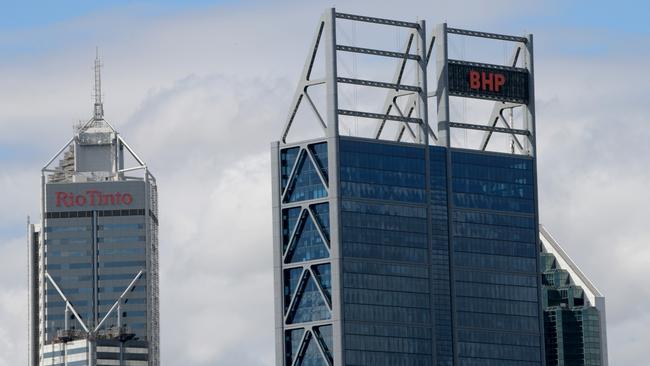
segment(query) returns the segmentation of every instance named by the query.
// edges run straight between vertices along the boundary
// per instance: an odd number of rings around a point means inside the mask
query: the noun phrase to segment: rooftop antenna
[[[102,96],[101,87],[101,68],[102,64],[100,59],[98,47],[96,49],[96,58],[94,64],[95,81],[94,90],[94,95],[95,99],[94,106],[94,120],[97,121],[103,120],[104,113],[103,108]]]

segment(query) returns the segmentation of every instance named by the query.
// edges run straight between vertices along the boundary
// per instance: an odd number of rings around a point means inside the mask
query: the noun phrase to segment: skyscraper
[[[95,62],[95,104],[92,118],[76,127],[73,138],[42,168],[42,202],[41,223],[29,225],[29,365],[159,365],[158,225],[156,180],[143,162],[104,117],[101,89],[100,62],[98,57]]]
[[[542,246],[541,265],[543,285],[542,299],[544,308],[544,317],[547,365],[552,366],[564,365],[591,366],[607,365],[607,341],[605,320],[606,314],[604,297],[600,292],[582,272],[545,228],[540,227],[540,237]]]
[[[331,8],[321,18],[280,140],[272,145],[274,255],[276,327],[276,365],[348,365],[393,366],[430,365],[522,366],[545,365],[544,312],[537,197],[533,49],[533,38],[471,31],[438,25],[428,39],[424,20],[416,23],[340,13]],[[449,57],[449,36],[506,43],[513,50],[509,63],[496,65]],[[356,46],[356,27],[396,28],[395,35],[406,35],[403,49],[391,50]],[[451,101],[467,98],[493,102],[486,124],[461,123],[453,113]],[[324,131],[320,138],[290,140],[290,132],[310,118]],[[345,65],[344,56],[372,58],[371,66],[360,76],[356,66]],[[391,78],[379,74],[378,59],[389,59],[396,66]],[[454,146],[458,131],[479,133],[462,147]],[[492,146],[500,135],[509,146],[502,152]],[[434,70],[435,90],[428,90],[428,70]],[[387,94],[376,103],[376,90],[385,90]],[[317,64],[323,67],[322,75],[316,75]],[[346,31],[336,27],[352,23]],[[393,137],[386,137],[392,127]]]

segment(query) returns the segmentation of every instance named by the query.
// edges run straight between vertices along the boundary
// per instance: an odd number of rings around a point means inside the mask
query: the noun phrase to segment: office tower
[[[544,227],[540,227],[540,237],[542,245],[541,264],[543,287],[542,298],[544,311],[546,358],[548,366],[572,365],[581,366],[598,366],[607,364],[607,351],[605,317],[605,300],[603,296],[577,266]]]
[[[157,212],[157,187],[155,179],[145,164],[104,117],[101,91],[100,60],[95,60],[95,103],[92,119],[76,126],[74,136],[42,169],[41,224],[29,224],[29,365],[159,365],[158,225]]]
[[[320,20],[280,140],[272,144],[276,365],[332,365],[405,366],[425,365],[530,366],[545,365],[544,321],[537,199],[533,51],[533,38],[471,31],[437,25],[428,38],[425,21],[409,22],[340,13],[331,8]],[[513,52],[508,63],[496,65],[448,57],[451,37],[506,43]],[[356,29],[366,26],[378,30],[396,28],[395,34],[404,36],[404,49],[380,49],[357,44]],[[491,103],[486,125],[462,122],[453,114],[450,102],[469,99]],[[321,135],[307,140],[293,130],[309,121],[308,115]],[[368,68],[358,72],[356,59],[346,65],[342,58],[353,54],[371,60]],[[379,59],[390,59],[395,70],[388,75],[379,75]],[[458,133],[476,133],[461,147],[457,146]],[[506,141],[507,148],[495,147],[494,141]],[[377,90],[385,92],[377,101]]]

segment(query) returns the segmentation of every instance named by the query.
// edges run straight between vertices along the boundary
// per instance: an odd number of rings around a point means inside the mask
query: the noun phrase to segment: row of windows
[[[339,145],[340,152],[351,153],[363,153],[375,155],[390,156],[405,158],[420,159],[424,160],[424,149],[420,146],[415,145],[411,146],[401,145],[393,145],[378,143],[359,141],[347,141],[342,139]]]
[[[459,353],[464,357],[475,357],[483,359],[488,358],[513,361],[517,361],[540,362],[541,355],[539,347],[530,347],[506,345],[486,344],[479,343],[459,342]]]
[[[425,233],[416,233],[405,231],[379,230],[377,229],[364,229],[352,227],[344,227],[342,230],[342,234],[345,248],[346,242],[366,243],[376,245],[401,247],[422,248],[427,248],[427,237]]]
[[[453,192],[477,193],[491,196],[510,197],[526,199],[530,200],[534,199],[533,185],[525,185],[481,180],[465,178],[458,178],[454,177],[453,179],[452,186]]]
[[[390,324],[368,323],[364,323],[349,321],[344,322],[344,331],[346,335],[351,334],[384,337],[418,339],[431,340],[431,328],[424,326],[412,326],[401,324]]]
[[[343,288],[350,288],[375,290],[418,293],[427,294],[429,293],[429,282],[427,279],[389,276],[367,274],[347,273],[343,277]]]
[[[460,208],[482,209],[502,211],[510,211],[524,213],[534,213],[534,201],[525,199],[511,198],[488,196],[480,194],[461,193],[455,192],[453,195],[453,201],[456,206]]]
[[[425,200],[425,190],[413,188],[363,183],[358,183],[341,181],[340,186],[341,195],[344,197],[355,198],[378,199],[385,200],[400,201],[416,203],[423,203]]]
[[[119,224],[105,224],[97,225],[97,231],[109,231],[118,230],[122,231],[131,230],[140,230],[144,228],[144,224],[138,223],[123,223]],[[91,231],[93,225],[79,225],[75,226],[48,226],[45,231],[54,233],[59,232],[78,232]]]
[[[498,314],[488,314],[468,312],[458,311],[458,327],[492,329],[519,332],[528,332],[532,333],[539,332],[539,318],[536,316],[522,316]]]
[[[343,200],[341,203],[341,210],[345,212],[353,212],[391,216],[413,217],[426,219],[426,207],[409,206],[380,203],[374,203],[362,202],[347,200]]]
[[[85,294],[93,293],[93,287],[75,287],[73,288],[65,288],[61,290],[64,294],[68,295],[73,294]],[[111,287],[101,287],[101,286],[96,289],[100,293],[105,293],[114,292],[121,293],[125,291],[125,286]],[[54,288],[46,288],[46,295],[50,296],[54,295],[58,295],[58,291]],[[145,290],[144,286],[136,286],[131,289],[131,292],[144,292]]]
[[[494,272],[488,272],[473,270],[459,270],[461,269],[455,271],[455,280],[463,282],[470,282],[488,284],[516,286],[535,287],[537,286],[537,278],[534,273],[529,275],[521,274],[509,274]]]
[[[380,322],[394,322],[403,323],[426,324],[431,321],[431,313],[430,309],[409,308],[372,305],[346,304],[344,308],[344,316],[346,320],[357,321]]]
[[[537,287],[531,287],[511,286],[487,284],[478,284],[456,281],[456,295],[460,297],[469,297],[487,299],[498,299],[518,301],[525,301],[537,303],[538,298]]]
[[[98,265],[101,268],[110,268],[133,267],[144,267],[147,263],[144,261],[112,261],[110,262],[99,262]],[[64,263],[60,264],[47,264],[46,269],[53,270],[64,269],[62,270],[77,269],[84,269],[92,267],[92,263]]]
[[[518,257],[524,257],[535,258],[537,254],[536,244],[530,243],[509,242],[492,240],[469,238],[455,238],[454,243],[455,252],[466,252],[499,255]]]
[[[146,298],[126,298],[123,302],[124,304],[137,305],[146,304]],[[47,301],[46,307],[49,309],[53,309],[62,308],[66,306],[65,301]],[[96,305],[102,306],[106,306],[111,305],[111,306],[115,303],[115,299],[108,299],[106,300],[98,300]],[[75,307],[82,307],[89,306],[90,302],[86,300],[75,300],[74,303]]]
[[[382,352],[431,355],[432,344],[431,340],[423,339],[399,338],[369,336],[351,335],[346,335],[345,340],[345,348],[348,350],[353,350]]]
[[[93,212],[97,212],[97,215],[101,217],[120,216],[141,216],[145,215],[145,209],[126,209],[124,210],[108,210],[86,211],[79,211],[57,212],[46,212],[45,218],[48,219],[69,218],[84,217],[93,217]]]
[[[419,263],[427,263],[428,252],[427,249],[420,248],[396,247],[359,243],[349,242],[345,242],[342,249],[344,257],[348,257],[373,259]]]
[[[109,237],[98,237],[97,240],[98,243],[125,243],[140,242],[145,241],[145,236],[113,236]]]
[[[457,266],[464,267],[470,267],[484,269],[488,269],[504,271],[521,272],[535,273],[536,269],[536,262],[535,258],[517,257],[508,257],[497,255],[480,254],[460,252],[455,252],[454,258],[454,262]]]
[[[474,329],[458,329],[458,336],[459,342],[464,342],[479,343],[497,345],[510,345],[532,347],[540,347],[540,336],[538,335],[494,331],[490,331]]]
[[[385,185],[407,187],[418,188],[422,189],[425,185],[425,176],[424,174],[399,171],[390,171],[357,167],[346,167],[342,166],[340,169],[340,180],[345,181]]]
[[[532,171],[520,170],[492,167],[480,165],[458,164],[452,164],[452,176],[455,178],[466,178],[494,182],[499,182],[524,185],[533,185],[533,180]]]
[[[430,309],[430,295],[426,294],[402,292],[392,292],[377,290],[357,289],[345,288],[343,295],[343,300],[345,304],[356,304],[371,305],[388,306],[410,308],[415,308]]]
[[[468,223],[456,222],[453,226],[453,232],[454,236],[469,238],[475,238],[513,242],[521,242],[536,243],[536,233],[534,229],[521,228],[509,226],[500,226],[472,223]]]
[[[429,355],[425,355],[402,353],[394,353],[377,351],[373,352],[369,351],[346,350],[345,355],[346,365],[381,366],[419,366],[432,365],[432,357]]]
[[[59,283],[62,282],[77,282],[92,281],[94,276],[88,275],[81,275],[79,276],[52,276],[55,282]],[[125,273],[123,274],[99,274],[97,278],[100,281],[125,280],[131,280],[136,276],[132,273]],[[146,278],[146,273],[143,273],[140,278],[142,280]]]
[[[519,216],[503,214],[456,210],[453,213],[453,218],[455,222],[485,224],[499,226],[505,226],[523,228],[535,229],[535,222],[533,217],[529,216]]]
[[[423,233],[427,233],[427,220],[421,218],[403,217],[361,213],[341,212],[341,221],[345,227],[373,229],[392,231],[408,232]]]
[[[516,315],[521,316],[538,317],[539,309],[537,302],[530,302],[512,301],[500,299],[471,298],[458,296],[456,300],[456,306],[459,311],[490,314]]]
[[[483,166],[499,167],[512,169],[525,170],[532,170],[533,160],[526,157],[507,155],[491,155],[456,151],[452,151],[452,160],[453,164],[471,164]]]
[[[419,266],[391,263],[377,263],[346,260],[343,261],[343,269],[344,273],[357,273],[370,274],[385,275],[420,278],[428,278],[428,268],[425,266]]]

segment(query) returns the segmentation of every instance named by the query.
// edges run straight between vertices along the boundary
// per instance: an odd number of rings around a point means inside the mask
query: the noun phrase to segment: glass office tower
[[[541,329],[532,162],[530,158],[417,145],[380,142],[340,136],[338,147],[339,167],[339,261],[333,261],[330,218],[332,183],[329,179],[326,141],[276,150],[283,196],[281,217],[282,249],[282,315],[287,321],[284,330],[286,364],[291,365],[296,357],[301,357],[299,365],[326,365],[333,360],[332,321],[342,319],[341,334],[345,365],[453,365],[455,347],[459,365],[541,365]],[[338,267],[339,312],[332,302],[332,263]],[[451,156],[451,169],[447,168],[447,154]]]
[[[546,364],[542,286],[536,178],[534,92],[532,36],[518,37],[436,26],[432,37],[427,37],[426,24],[340,13],[332,8],[321,17],[280,141],[272,144],[276,365],[441,366],[541,366]],[[472,37],[515,43],[514,54],[510,65],[492,65],[448,58],[448,35]],[[367,48],[339,42],[337,27],[346,22],[377,27],[398,27],[407,37],[403,50]],[[360,54],[368,58],[390,58],[397,65],[393,79],[361,79],[337,67],[343,54]],[[487,126],[456,122],[450,111],[449,98],[488,99],[495,102]],[[339,97],[351,84],[356,88],[388,90],[381,110],[371,110],[371,94],[359,106]],[[294,124],[306,122],[300,106],[310,110],[323,136],[309,139],[290,139]],[[451,135],[459,128],[484,133],[478,148],[453,145]],[[506,151],[491,150],[490,141],[498,134],[505,134],[511,143]],[[351,118],[376,124],[375,130],[343,128]],[[428,69],[435,71],[435,92],[428,92]],[[395,138],[387,138],[385,131],[389,123],[395,124]],[[316,101],[314,88],[324,88],[324,100]],[[317,65],[323,65],[324,75],[315,76]],[[503,117],[512,109],[519,119]],[[373,63],[366,76],[379,67]]]
[[[42,218],[40,224],[31,224],[29,230],[29,299],[30,305],[29,344],[29,365],[159,365],[158,244],[157,188],[155,179],[145,165],[110,124],[104,120],[101,91],[97,89],[94,116],[87,122],[76,127],[74,137],[42,169]],[[99,85],[99,60],[96,60],[96,80]]]
[[[545,228],[540,227],[540,237],[542,246],[541,265],[543,284],[542,301],[544,309],[544,321],[546,358],[548,366],[599,366],[607,364],[607,343],[605,319],[606,315],[604,297],[569,257]]]

